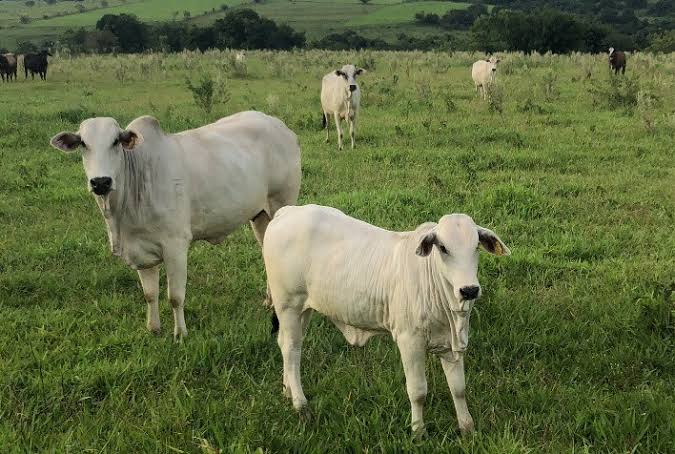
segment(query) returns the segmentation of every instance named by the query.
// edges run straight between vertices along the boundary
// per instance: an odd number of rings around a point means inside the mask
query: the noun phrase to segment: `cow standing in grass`
[[[464,353],[468,345],[469,315],[481,292],[477,275],[479,245],[494,255],[509,255],[510,251],[494,232],[475,224],[471,218],[462,214],[445,215],[436,223],[426,223],[409,232],[388,231],[347,216],[334,208],[308,205],[301,207],[286,207],[279,210],[267,229],[263,251],[269,284],[279,328],[278,341],[283,357],[283,383],[285,392],[297,410],[303,410],[307,404],[300,380],[300,361],[304,330],[314,310],[330,318],[351,345],[363,346],[374,335],[391,334],[400,351],[412,413],[412,430],[419,435],[424,433],[423,407],[427,392],[425,369],[426,352],[433,352],[440,357],[454,403],[461,432],[471,432],[474,426],[465,398]]]
[[[609,49],[609,63],[610,71],[614,70],[613,71],[616,76],[621,70],[622,75],[625,74],[626,64],[626,56],[624,52],[615,50],[612,46]]]
[[[53,55],[46,50],[41,51],[41,52],[34,54],[33,53],[25,54],[24,59],[24,63],[25,79],[27,79],[29,71],[33,80],[36,73],[40,76],[41,79],[46,81],[48,65],[48,59],[47,57]]]
[[[174,338],[181,338],[187,334],[183,308],[186,289],[188,248],[193,241],[204,240],[217,244],[238,227],[250,221],[256,238],[261,245],[269,222],[279,208],[296,203],[300,182],[300,149],[297,136],[279,120],[258,112],[242,112],[197,129],[171,134],[164,132],[156,119],[148,116],[137,118],[123,130],[113,118],[90,118],[81,123],[78,133],[62,132],[52,138],[51,145],[68,153],[80,148],[89,189],[93,194],[106,222],[112,252],[138,272],[147,304],[147,328],[156,333],[160,328],[158,303],[159,287],[159,264],[164,263],[168,280],[168,295],[174,317]]]
[[[17,58],[15,54],[11,53],[7,53],[5,54],[0,54],[0,75],[3,81],[7,81],[8,82],[12,80],[12,77],[16,82],[17,76]]]
[[[326,142],[329,143],[329,126],[328,121],[329,115],[333,116],[336,124],[338,139],[338,146],[341,151],[343,148],[343,134],[341,126],[341,119],[348,121],[350,130],[351,148],[354,149],[355,145],[355,139],[356,127],[360,103],[360,89],[356,81],[356,77],[366,72],[364,69],[355,67],[354,65],[344,65],[342,68],[329,73],[323,77],[322,81],[321,96],[321,101],[323,113],[323,126],[326,130]]]
[[[501,60],[495,57],[492,57],[487,59],[478,61],[473,64],[471,74],[478,94],[481,95],[484,100],[487,100],[488,93],[487,91],[489,86],[495,83],[496,77],[497,65]]]

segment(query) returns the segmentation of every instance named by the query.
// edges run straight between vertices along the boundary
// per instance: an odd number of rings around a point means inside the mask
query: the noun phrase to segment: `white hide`
[[[235,60],[239,63],[244,63],[246,59],[246,56],[244,52],[242,51],[235,53]]]
[[[300,207],[285,207],[279,210],[267,229],[263,252],[272,299],[279,322],[279,342],[284,362],[284,386],[296,409],[301,410],[307,403],[300,381],[300,353],[304,329],[312,312],[317,311],[330,319],[341,331],[350,344],[363,346],[372,335],[390,333],[400,349],[412,411],[412,429],[417,433],[424,433],[423,405],[426,394],[425,359],[427,351],[437,354],[441,359],[453,398],[461,431],[466,432],[473,430],[473,421],[465,401],[463,355],[468,343],[469,316],[474,303],[480,295],[477,273],[479,244],[496,255],[508,255],[510,251],[493,232],[476,225],[470,217],[460,214],[444,215],[438,223],[426,223],[409,232],[388,231],[350,217],[335,208],[308,205]],[[476,292],[468,299],[463,296],[468,288]]]
[[[340,121],[343,120],[348,121],[350,129],[351,148],[355,148],[355,140],[356,126],[360,103],[360,89],[356,80],[357,76],[366,72],[363,68],[357,68],[353,65],[344,65],[342,68],[331,72],[325,75],[322,80],[321,97],[321,101],[324,118],[324,126],[326,129],[326,142],[329,142],[329,116],[333,116],[336,125],[338,138],[338,145],[339,149],[343,149],[343,134]]]
[[[187,274],[187,252],[191,242],[202,239],[217,244],[239,226],[250,221],[260,245],[268,222],[280,207],[296,203],[300,182],[300,149],[297,136],[279,120],[261,113],[250,111],[236,114],[200,128],[173,134],[164,133],[156,119],[146,116],[138,118],[130,123],[124,132],[113,118],[93,118],[83,121],[77,133],[60,133],[52,139],[52,146],[65,151],[73,151],[81,146],[84,167],[92,190],[92,178],[112,177],[112,191],[103,195],[93,194],[106,222],[112,251],[139,273],[148,306],[147,325],[151,331],[159,331],[158,298],[159,264],[165,263],[169,285],[169,300],[174,310],[174,336],[181,337],[187,333],[183,316],[183,307]]]
[[[487,99],[487,89],[489,85],[495,83],[496,77],[497,64],[500,60],[492,56],[489,60],[479,60],[472,65],[472,70],[471,74],[477,91],[484,99]]]

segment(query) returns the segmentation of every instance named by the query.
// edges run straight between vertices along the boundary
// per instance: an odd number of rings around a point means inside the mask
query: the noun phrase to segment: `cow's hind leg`
[[[471,433],[474,429],[474,423],[471,415],[469,412],[465,396],[465,379],[464,370],[463,353],[450,352],[440,357],[441,362],[453,400],[460,430],[464,434]]]
[[[256,215],[250,222],[253,232],[257,240],[262,249],[264,237],[268,225],[271,220],[270,216],[263,210]],[[268,307],[272,307],[272,299],[270,291],[269,284],[267,284],[266,295],[265,300],[263,304]]]
[[[300,370],[301,353],[303,334],[303,315],[299,308],[291,307],[286,307],[277,311],[277,316],[279,320],[279,327],[278,342],[283,358],[283,371],[284,393],[292,399],[294,408],[298,411],[302,411],[307,406],[307,400],[304,394],[301,383]]]
[[[168,284],[168,295],[169,301],[172,307],[174,318],[174,340],[180,340],[187,335],[187,331],[184,318],[184,303],[186,290],[187,272],[187,255],[188,245],[181,245],[171,256],[165,257],[165,261]]]
[[[146,325],[148,330],[156,334],[160,333],[160,323],[158,302],[159,296],[159,266],[147,269],[138,270],[138,274],[142,285],[147,307]]]

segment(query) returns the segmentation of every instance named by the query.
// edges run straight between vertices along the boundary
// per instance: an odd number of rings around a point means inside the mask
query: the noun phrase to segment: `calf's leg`
[[[354,149],[355,147],[355,142],[356,122],[356,116],[354,116],[350,119],[349,124],[350,130],[351,148]]]
[[[427,383],[425,373],[425,361],[426,351],[423,339],[421,339],[411,336],[406,336],[395,339],[400,352],[406,379],[406,386],[411,406],[411,424],[413,433],[418,437],[424,436],[426,432],[423,416],[423,410],[427,392]]]
[[[301,411],[307,404],[307,400],[304,394],[301,383],[300,370],[301,353],[303,333],[302,328],[301,313],[297,310],[293,308],[286,308],[276,312],[279,320],[279,327],[278,342],[283,358],[283,369],[284,393],[292,399],[293,405],[296,410]]]
[[[180,248],[170,256],[165,258],[165,262],[168,284],[168,295],[169,301],[172,307],[174,318],[174,340],[180,340],[187,335],[187,331],[184,318],[184,303],[186,290],[187,272],[187,246]]]
[[[459,428],[463,435],[474,431],[474,423],[471,415],[469,412],[465,396],[465,382],[463,352],[450,352],[440,357],[441,362],[449,388],[451,392],[458,420]]]
[[[137,271],[142,285],[147,306],[146,317],[146,325],[148,330],[156,334],[160,333],[160,323],[158,302],[159,296],[159,266],[154,267]]]

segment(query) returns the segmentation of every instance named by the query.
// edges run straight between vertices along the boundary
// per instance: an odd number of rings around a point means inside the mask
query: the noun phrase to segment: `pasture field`
[[[49,81],[0,84],[0,306],[5,320],[0,332],[0,449],[4,452],[362,452],[627,452],[666,453],[675,451],[675,270],[673,225],[675,212],[675,55],[633,55],[623,80],[609,77],[605,56],[575,54],[568,56],[504,54],[491,104],[475,97],[469,67],[480,55],[467,53],[277,52],[249,52],[246,76],[230,77],[230,56],[225,52],[51,58]],[[427,438],[417,442],[409,433],[410,411],[398,352],[390,338],[375,338],[364,349],[350,347],[331,323],[315,315],[303,351],[303,382],[313,416],[301,420],[281,394],[282,359],[271,331],[270,312],[262,306],[266,279],[260,251],[249,227],[241,228],[218,246],[198,243],[190,251],[186,313],[189,335],[182,344],[172,342],[172,316],[164,295],[160,302],[163,331],[158,337],[145,331],[145,305],[137,275],[109,253],[104,222],[87,188],[79,154],[61,154],[47,145],[51,136],[62,130],[77,130],[80,121],[91,116],[113,116],[123,125],[142,114],[156,115],[165,130],[177,132],[244,109],[258,109],[282,118],[299,136],[303,152],[301,203],[322,203],[388,229],[408,230],[452,212],[463,212],[497,232],[514,253],[509,258],[482,256],[480,279],[485,294],[474,309],[466,362],[467,398],[478,432],[460,438],[450,393],[438,360],[428,357]],[[348,61],[366,65],[369,72],[361,77],[362,107],[356,150],[340,152],[320,129],[319,89],[322,75]],[[195,83],[206,73],[217,82],[219,103],[209,115],[196,106],[184,85],[187,76]]]

